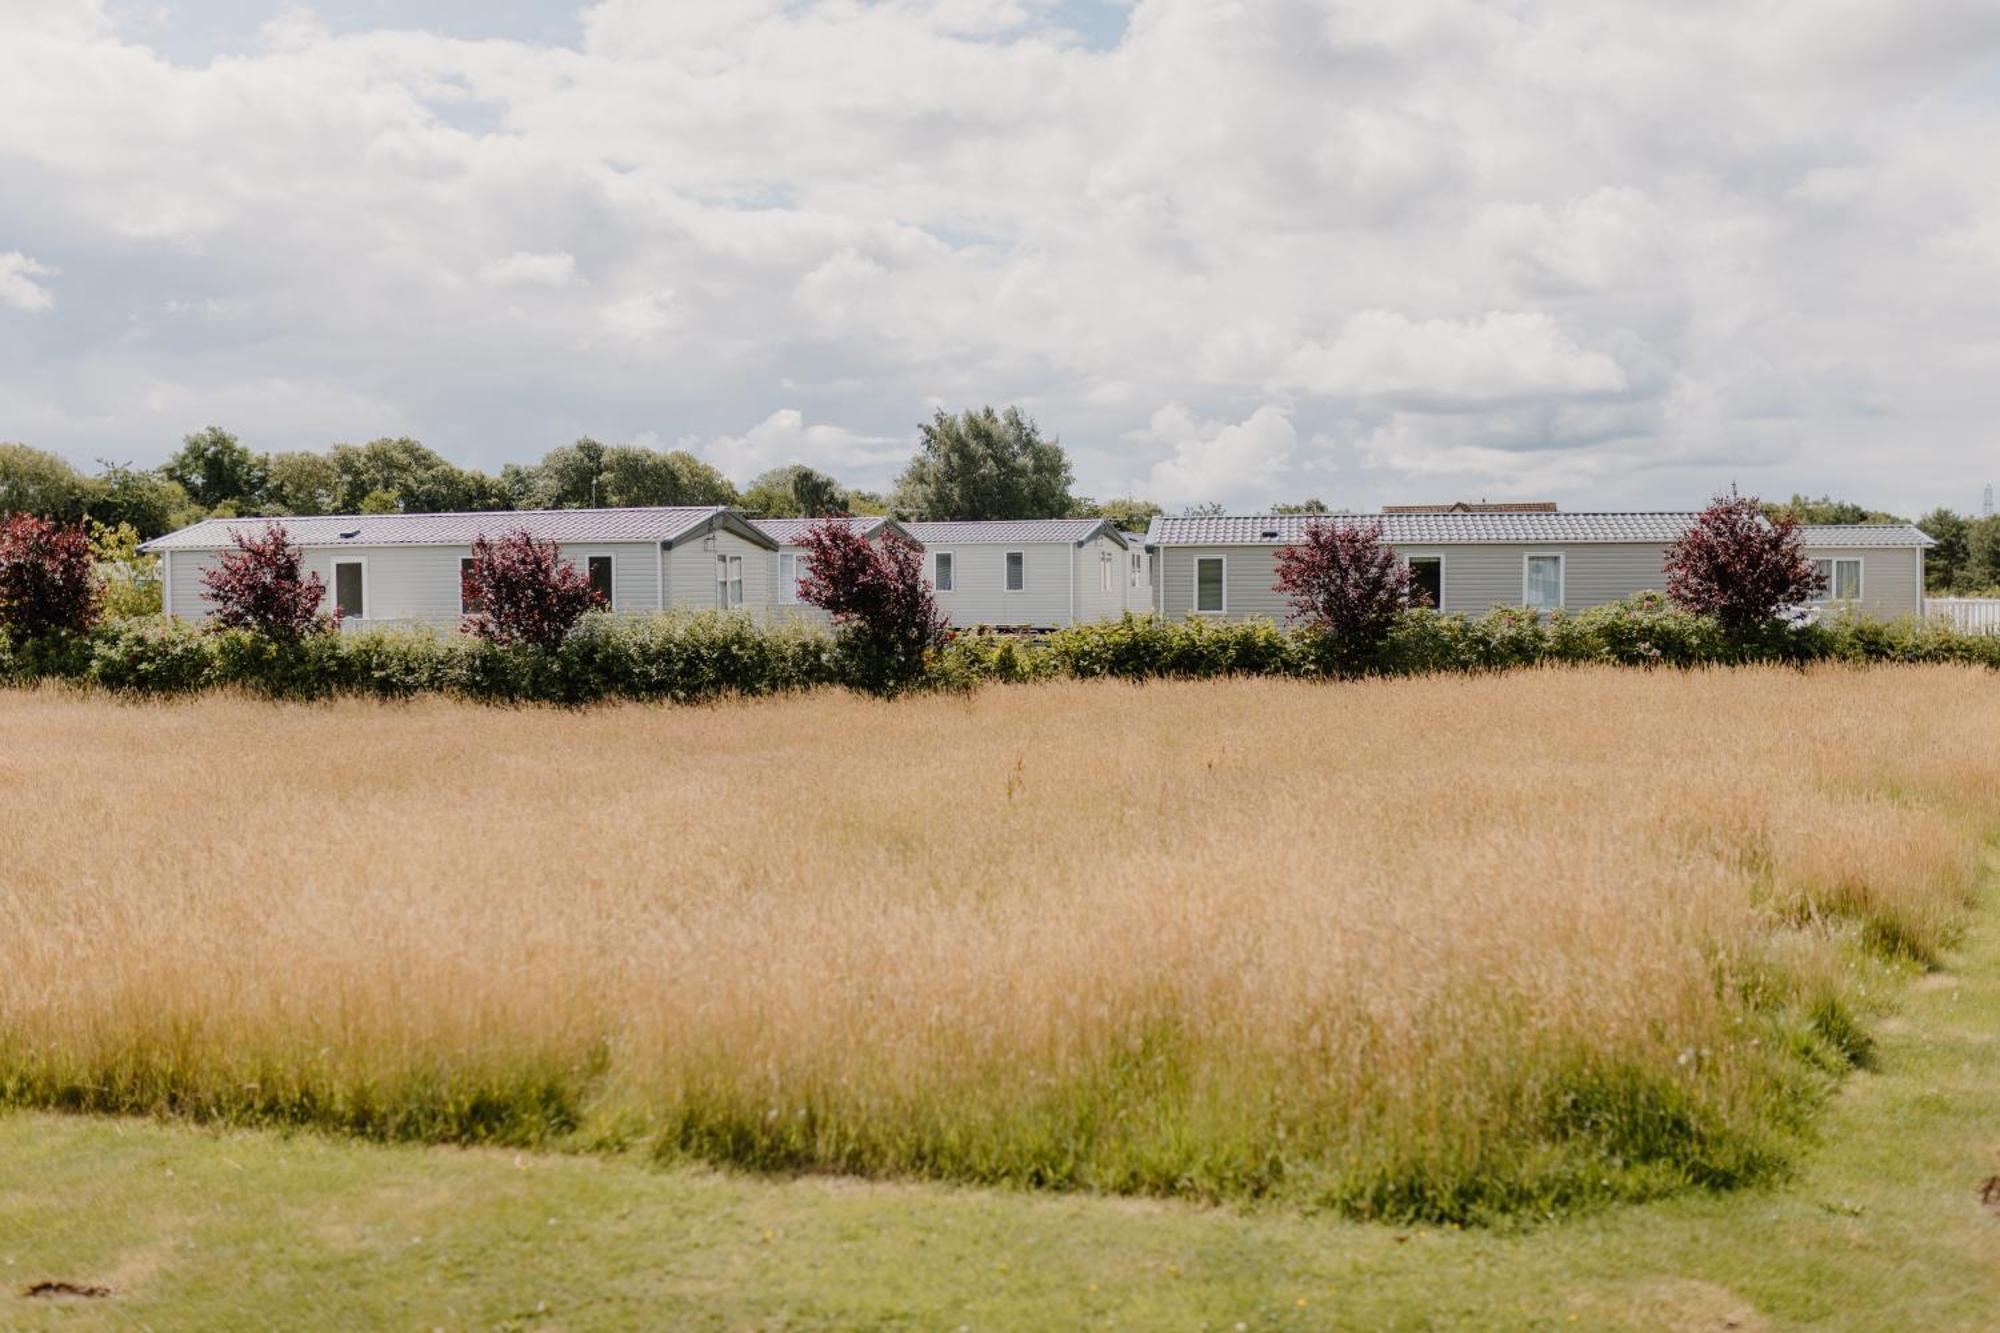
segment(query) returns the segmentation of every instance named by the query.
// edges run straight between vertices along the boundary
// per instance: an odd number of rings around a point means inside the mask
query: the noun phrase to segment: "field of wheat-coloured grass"
[[[645,1148],[725,1164],[1329,1206],[1358,1214],[1469,1220],[1753,1180],[1781,1171],[1844,1062],[1866,1060],[1868,1010],[1892,971],[1924,962],[1959,923],[2000,810],[2000,690],[1976,670],[1876,668],[1683,674],[1592,670],[1352,683],[1055,684],[886,703],[830,695],[687,710],[503,711],[454,704],[281,706],[226,697],[143,707],[62,691],[0,693],[0,1101],[322,1127],[382,1137]]]

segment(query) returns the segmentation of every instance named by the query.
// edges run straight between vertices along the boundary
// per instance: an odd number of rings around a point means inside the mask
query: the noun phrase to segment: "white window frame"
[[[1016,549],[1003,551],[1003,593],[1011,595],[1024,594],[1027,590],[1026,550]],[[1020,557],[1021,582],[1019,587],[1007,587],[1009,561],[1016,556]]]
[[[1406,568],[1410,567],[1414,561],[1435,561],[1438,566],[1438,595],[1436,603],[1431,609],[1443,613],[1447,594],[1448,564],[1446,553],[1417,550],[1403,555],[1403,562]],[[1524,567],[1524,596],[1525,594],[1525,565]]]
[[[1226,554],[1198,555],[1194,557],[1193,574],[1191,585],[1191,615],[1227,615],[1227,566],[1228,558]],[[1207,562],[1219,563],[1221,567],[1220,589],[1221,593],[1221,607],[1206,610],[1200,606],[1201,586],[1201,566]]]
[[[934,590],[942,592],[956,592],[956,550],[938,550],[932,552],[931,578]],[[939,560],[949,561],[950,571],[949,586],[939,578]]]
[[[332,574],[327,591],[329,610],[339,612],[339,570],[342,565],[358,565],[361,570],[362,594],[362,615],[342,618],[365,622],[371,618],[368,613],[374,610],[368,570],[368,559],[364,556],[337,556],[332,559],[331,570]]]
[[[604,609],[608,611],[616,609],[617,559],[616,554],[601,552],[597,553],[586,553],[582,558],[583,571],[588,581],[591,562],[597,560],[604,560],[610,562],[611,570],[609,582],[610,590],[604,603]]]
[[[1819,564],[1829,565],[1826,589],[1812,598],[1813,605],[1830,605],[1862,602],[1865,595],[1865,562],[1861,555],[1831,555],[1810,557],[1817,573]],[[1855,594],[1851,597],[1835,597],[1834,592],[1838,585],[1838,565],[1849,562],[1855,566]]]
[[[1114,557],[1111,551],[1107,550],[1100,553],[1100,592],[1107,594],[1115,590],[1116,586],[1115,576],[1113,567]]]
[[[1143,569],[1144,555],[1142,550],[1129,551],[1130,565],[1129,586],[1131,590],[1138,590],[1144,586],[1144,573]]]
[[[475,562],[474,557],[468,555],[459,557],[458,566],[458,580],[460,613],[461,617],[473,614],[472,610],[466,602],[464,589],[466,576],[470,572],[468,567],[472,566]]]
[[[780,552],[779,557],[779,583],[778,598],[781,604],[796,605],[801,603],[798,587],[805,577],[806,565],[806,554],[802,552]]]
[[[1566,608],[1566,553],[1559,551],[1530,551],[1523,554],[1522,577],[1522,605],[1540,611],[1552,611]],[[1557,563],[1557,598],[1554,604],[1537,606],[1529,601],[1530,571],[1532,562],[1539,559],[1554,559]]]
[[[743,607],[743,557],[718,551],[716,555],[717,573],[718,609],[731,610]],[[733,580],[731,576],[732,567],[734,571]]]

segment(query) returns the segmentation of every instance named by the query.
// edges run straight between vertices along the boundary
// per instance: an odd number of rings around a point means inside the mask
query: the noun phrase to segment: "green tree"
[[[1968,521],[1966,567],[1960,583],[1968,591],[1984,592],[2000,589],[2000,514]]]
[[[341,497],[340,476],[333,462],[325,455],[308,451],[295,451],[272,455],[267,462],[263,507],[268,512],[305,516],[325,514],[336,511]]]
[[[864,516],[887,516],[893,511],[889,498],[877,492],[861,490],[850,490],[847,497],[848,508],[852,514]]]
[[[602,491],[604,504],[620,507],[729,504],[736,501],[736,490],[720,472],[684,450],[659,451],[637,445],[622,445],[605,450]]]
[[[155,471],[100,459],[98,476],[91,481],[95,491],[88,504],[89,517],[109,527],[130,526],[143,541],[200,520],[203,512],[180,485]]]
[[[95,485],[59,455],[16,443],[0,443],[0,515],[19,512],[32,514],[66,523],[78,522],[99,491]]]
[[[795,464],[770,470],[757,477],[743,493],[741,501],[744,507],[770,517],[817,517],[848,512],[847,493],[836,479],[804,465]]]
[[[1044,439],[1037,425],[1013,406],[1000,415],[989,406],[955,416],[941,410],[923,427],[920,449],[896,484],[895,504],[898,511],[920,519],[1012,519],[1059,516],[1073,512],[1073,472],[1067,455],[1056,438]]]
[[[101,609],[104,616],[113,619],[158,615],[163,606],[159,556],[139,553],[138,547],[143,535],[128,521],[111,525],[92,519],[88,524],[101,592]]]
[[[1107,518],[1122,530],[1142,532],[1146,530],[1152,517],[1163,514],[1164,510],[1156,503],[1136,498],[1119,497],[1107,500],[1092,506],[1092,512],[1086,516]]]
[[[1928,591],[1944,593],[1960,587],[1968,572],[1970,521],[1947,508],[1939,507],[1918,521],[1918,527],[1937,543],[1925,556],[1926,587]]]
[[[1896,516],[1880,510],[1872,510],[1851,501],[1837,501],[1826,495],[1813,499],[1796,493],[1785,503],[1763,502],[1760,507],[1767,517],[1775,518],[1788,515],[1801,524],[1855,524],[1905,521]]]
[[[163,477],[180,485],[194,502],[207,510],[229,501],[239,509],[256,506],[265,485],[265,461],[246,447],[233,435],[213,425],[199,432],[184,437],[183,446],[160,468]]]
[[[1322,500],[1317,497],[1310,497],[1300,502],[1274,504],[1271,508],[1270,513],[1282,515],[1320,515],[1332,513],[1330,507]]]
[[[492,510],[510,508],[511,498],[498,480],[477,471],[459,468],[411,438],[381,438],[359,446],[339,443],[329,452],[338,480],[338,509],[342,512],[386,512],[363,506],[382,503],[382,496],[395,506],[390,512],[414,513]]]
[[[581,508],[601,507],[606,503],[600,493],[605,469],[606,446],[586,435],[567,445],[550,450],[533,469],[525,507],[541,509]]]

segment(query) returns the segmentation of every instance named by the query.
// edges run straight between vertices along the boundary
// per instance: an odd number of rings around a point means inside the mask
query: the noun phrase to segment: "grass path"
[[[2000,1173],[2000,903],[1990,897],[1947,969],[1911,984],[1882,1030],[1879,1069],[1852,1077],[1825,1119],[1823,1142],[1789,1183],[1769,1190],[1619,1209],[1559,1225],[1507,1234],[1371,1227],[1291,1214],[1242,1214],[1160,1204],[822,1180],[770,1181],[612,1160],[368,1146],[327,1140],[31,1114],[0,1115],[0,1329],[74,1329],[802,1327],[1452,1328],[1985,1329],[2000,1323],[2000,1212],[1981,1205],[1980,1182]],[[26,1298],[25,1287],[48,1279],[110,1287],[108,1298]]]

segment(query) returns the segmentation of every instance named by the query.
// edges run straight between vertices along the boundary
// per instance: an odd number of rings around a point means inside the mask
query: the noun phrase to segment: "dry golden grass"
[[[1958,920],[2000,807],[2000,689],[1970,669],[1676,674],[1586,671],[1354,683],[1058,684],[889,703],[825,696],[691,710],[501,711],[444,703],[287,706],[223,698],[142,707],[60,692],[0,694],[0,1093],[17,1102],[316,1123],[384,1135],[584,1143],[634,1140],[722,1162],[1229,1197],[1272,1194],[1361,1211],[1460,1217],[1749,1178],[1774,1168],[1833,1048],[1859,1049],[1849,1013],[1858,935],[1921,958]]]

